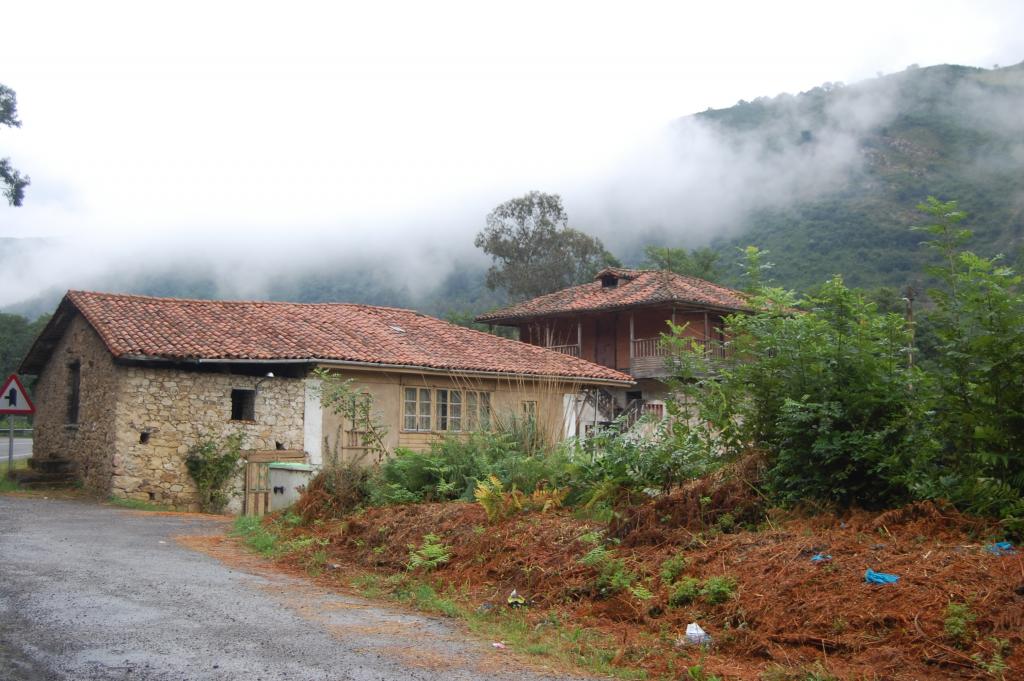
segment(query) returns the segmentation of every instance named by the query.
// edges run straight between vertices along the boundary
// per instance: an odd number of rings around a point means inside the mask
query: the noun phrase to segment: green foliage
[[[496,420],[494,432],[477,432],[442,438],[432,442],[429,452],[416,452],[400,449],[380,466],[380,475],[369,484],[371,503],[472,499],[478,482],[495,476],[506,489],[533,490],[548,484],[561,487],[570,475],[571,465],[560,451],[547,451],[537,445],[530,430],[514,419]],[[501,430],[508,424],[520,424],[512,430]]]
[[[818,295],[800,300],[786,291],[761,287],[752,298],[756,313],[733,315],[726,320],[733,361],[711,367],[702,356],[686,351],[678,337],[668,340],[678,358],[676,387],[690,398],[694,412],[683,426],[708,454],[716,449],[727,458],[741,453],[751,445],[766,449],[772,456],[766,479],[776,498],[787,503],[813,498],[847,505],[886,506],[911,497],[905,477],[923,436],[918,430],[925,411],[912,387],[920,381],[918,371],[908,366],[906,350],[911,338],[901,316],[878,314],[875,306],[836,277],[822,286]],[[748,268],[755,283],[766,266],[753,252]]]
[[[616,557],[613,550],[605,546],[600,545],[593,548],[580,558],[579,562],[584,565],[593,569],[597,573],[594,583],[594,589],[599,596],[610,596],[632,587],[636,579],[636,574],[628,570],[624,560]],[[645,588],[641,593],[649,593]]]
[[[492,475],[478,483],[474,495],[475,499],[484,509],[489,522],[495,522],[500,519],[508,517],[522,510],[522,495],[515,489],[505,493],[501,482],[496,476]]]
[[[826,130],[857,130],[860,126],[843,114],[858,110],[856,102],[885,101],[888,111],[870,127],[854,134],[867,162],[837,176],[835,185],[810,193],[798,192],[750,211],[733,225],[736,235],[714,241],[711,247],[731,261],[736,248],[753,242],[774,252],[777,264],[772,276],[786,286],[807,290],[840,271],[851,286],[870,288],[885,285],[903,288],[916,276],[924,259],[914,236],[906,231],[914,218],[905,208],[929,193],[942,197],[956,196],[985,225],[976,248],[981,254],[1011,253],[1020,241],[1019,179],[1021,172],[1021,124],[1005,120],[998,112],[1019,109],[1024,71],[1017,67],[996,71],[952,66],[935,66],[869,80],[844,88],[820,88],[699,114],[695,119],[714,126],[729,143],[756,149],[760,158],[776,159],[783,170],[793,168],[804,153],[821,154]]]
[[[678,607],[688,605],[694,602],[700,595],[700,580],[692,577],[686,577],[673,584],[671,592],[669,596],[668,602],[671,607]]]
[[[21,206],[23,201],[25,188],[30,184],[30,178],[22,174],[11,165],[9,158],[1,158],[0,163],[0,182],[5,186],[4,195],[11,206]],[[16,92],[0,83],[0,126],[13,127],[21,127],[21,122],[17,117]]]
[[[723,681],[720,676],[707,672],[704,668],[703,664],[699,664],[695,665],[687,666],[687,678],[690,681]]]
[[[0,313],[0,373],[5,378],[11,374],[16,373],[20,363],[27,353],[32,343],[48,322],[51,315],[44,315],[31,322],[20,315]]]
[[[414,545],[409,545],[409,557],[407,565],[407,569],[411,571],[421,570],[426,571],[431,571],[448,562],[451,558],[450,547],[442,543],[441,539],[435,534],[431,533],[424,536],[421,544],[418,548]]]
[[[976,619],[976,615],[966,603],[950,602],[947,606],[945,614],[944,625],[945,632],[958,646],[967,646],[975,637],[973,623]]]
[[[1000,257],[984,258],[960,248],[971,236],[971,231],[958,228],[965,215],[954,202],[943,202],[932,197],[918,206],[933,222],[917,229],[934,238],[926,243],[938,258],[928,271],[941,284],[928,292],[936,306],[927,317],[935,337],[935,347],[927,364],[932,381],[932,423],[940,450],[928,465],[944,472],[937,481],[927,468],[920,473],[922,495],[948,497],[976,512],[998,514],[1011,520],[1024,518],[1024,385],[1019,378],[1024,374],[1024,294],[1021,276],[1002,263]]]
[[[736,579],[726,576],[716,576],[706,579],[700,590],[700,595],[704,601],[711,605],[723,603],[730,599],[734,594],[737,587]]]
[[[279,535],[266,525],[262,518],[254,516],[240,516],[235,519],[233,530],[233,534],[242,538],[247,546],[263,556],[270,557],[277,555],[280,539]]]
[[[683,553],[678,553],[663,562],[660,569],[660,576],[662,583],[667,585],[672,584],[681,576],[688,563],[687,559]]]
[[[1005,659],[1010,651],[1009,640],[990,637],[989,642],[993,645],[993,649],[987,657],[981,652],[971,656],[978,668],[990,675],[1002,679],[1004,673],[1008,667]]]
[[[709,472],[722,464],[723,460],[711,444],[711,436],[702,440],[686,418],[673,418],[654,422],[649,419],[644,423],[650,427],[642,435],[639,428],[627,429],[624,415],[608,427],[600,428],[581,444],[582,451],[575,457],[572,484],[576,491],[573,498],[589,506],[617,501],[624,496],[628,496],[648,490],[667,492],[682,481],[692,479]],[[679,414],[679,404],[670,402],[669,409],[674,416]]]
[[[645,260],[640,267],[651,269],[666,270],[683,275],[696,277],[714,282],[719,276],[717,265],[720,255],[709,248],[695,249],[688,251],[684,248],[659,247],[651,245],[644,248]]]
[[[199,505],[204,512],[217,513],[222,511],[230,499],[230,494],[227,488],[229,483],[240,467],[242,433],[236,433],[221,439],[205,437],[190,449],[185,462],[188,471],[196,485],[199,495]]]
[[[478,483],[474,492],[474,497],[484,510],[490,523],[526,511],[534,511],[545,513],[561,506],[569,490],[550,489],[538,487],[529,497],[514,487],[507,491],[501,481],[496,475],[491,475]]]
[[[475,237],[475,245],[491,257],[494,263],[487,273],[486,284],[490,289],[501,288],[514,298],[529,298],[587,281],[603,267],[618,264],[617,260],[605,250],[600,240],[568,227],[568,219],[559,196],[533,191],[521,197],[510,200],[496,207],[487,217],[485,228]]]

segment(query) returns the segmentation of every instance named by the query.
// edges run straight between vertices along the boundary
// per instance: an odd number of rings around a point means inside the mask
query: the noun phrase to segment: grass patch
[[[107,501],[110,505],[128,509],[143,511],[165,512],[175,510],[172,506],[157,504],[141,500],[115,497],[109,497]]]
[[[281,539],[279,535],[262,522],[262,518],[254,516],[239,516],[234,523],[232,534],[242,539],[245,545],[261,555],[270,558],[276,557],[282,553]]]
[[[16,481],[7,477],[9,468],[8,470],[6,459],[5,456],[0,459],[0,492],[5,492],[22,491],[25,489],[18,485]],[[18,471],[28,469],[28,459],[19,459],[14,461],[12,471]]]
[[[22,490],[22,489],[15,480],[8,478],[5,473],[0,479],[0,493],[7,492],[13,492]]]

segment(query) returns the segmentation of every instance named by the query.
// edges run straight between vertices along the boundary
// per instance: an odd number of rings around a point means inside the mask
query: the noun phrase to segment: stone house
[[[683,327],[682,334],[691,338],[711,359],[724,359],[726,351],[723,323],[727,315],[751,310],[745,293],[704,280],[667,271],[607,268],[597,274],[592,282],[554,292],[479,316],[477,322],[516,328],[523,343],[546,348],[629,374],[635,381],[634,385],[581,393],[581,399],[589,402],[575,411],[585,413],[583,421],[605,422],[624,412],[664,414],[664,401],[670,369],[661,335],[670,331],[669,322]]]
[[[201,439],[240,434],[247,466],[242,499],[233,510],[263,510],[270,491],[259,469],[278,459],[318,467],[328,459],[359,457],[365,448],[364,432],[324,404],[318,368],[350,381],[353,389],[367,395],[387,452],[399,447],[422,450],[438,437],[487,428],[506,418],[530,417],[550,440],[564,437],[577,392],[601,387],[619,389],[633,384],[629,375],[565,354],[468,329],[408,310],[352,304],[310,304],[193,300],[69,291],[21,364],[20,372],[37,376],[34,457],[71,459],[85,488],[96,493],[194,509],[197,494],[184,463],[189,452]]]

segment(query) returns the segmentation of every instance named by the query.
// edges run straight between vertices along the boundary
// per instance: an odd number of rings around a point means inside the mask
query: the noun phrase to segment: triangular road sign
[[[34,413],[35,408],[28,396],[27,392],[15,373],[7,378],[0,390],[0,414],[27,415]]]

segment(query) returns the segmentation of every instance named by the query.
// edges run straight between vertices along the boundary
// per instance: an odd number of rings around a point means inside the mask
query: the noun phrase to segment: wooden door
[[[614,315],[604,315],[598,317],[596,321],[595,358],[597,364],[612,368],[616,368],[616,319]]]
[[[251,516],[261,516],[267,513],[270,507],[270,489],[269,462],[251,461],[246,464],[244,505],[243,514]]]

